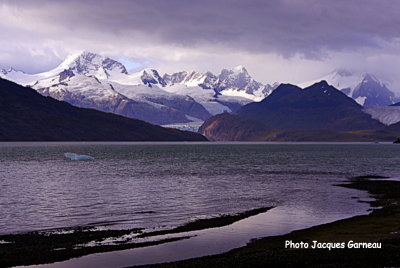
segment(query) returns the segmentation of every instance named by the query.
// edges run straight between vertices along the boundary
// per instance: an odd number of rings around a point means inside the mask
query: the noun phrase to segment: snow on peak
[[[177,72],[170,75],[171,74],[164,74],[163,78],[165,82],[169,85],[179,84],[182,83],[188,74],[188,72],[186,71],[180,71],[182,72]]]
[[[61,62],[57,68],[64,69],[68,69],[81,55],[85,53],[85,51],[81,51],[81,52],[70,54],[67,56],[63,62]]]
[[[34,75],[31,75],[19,70],[16,70],[12,67],[6,70],[4,69],[3,68],[0,72],[0,77],[14,82],[25,86],[34,81],[35,81],[35,79]]]
[[[345,91],[346,94],[352,93],[352,91],[357,84],[360,83],[361,79],[360,75],[358,74],[353,73],[347,70],[342,69],[338,69],[320,78],[299,84],[300,87],[305,88],[321,81],[324,80],[330,85],[331,85],[340,90]]]
[[[168,85],[173,85],[177,84],[184,85],[190,87],[196,87],[198,86],[204,89],[210,89],[215,88],[218,82],[218,78],[213,74],[210,72],[203,73],[192,70],[188,72],[184,71],[175,73],[171,75],[167,74],[165,74],[163,78]]]
[[[81,53],[68,56],[65,61],[61,63],[57,69],[69,69],[73,71],[77,74],[91,75],[95,76],[100,79],[107,79],[115,73],[120,73],[127,74],[127,71],[124,65],[110,58],[102,56],[101,55],[86,51],[81,52]]]
[[[367,106],[374,106],[389,105],[395,102],[395,98],[394,93],[389,90],[386,85],[374,75],[370,73],[351,72],[351,71],[340,69],[332,72],[323,77],[316,80],[306,82],[299,85],[300,87],[304,88],[322,80],[327,81],[331,85],[340,90],[348,96],[352,98],[362,105]]]
[[[120,63],[107,57],[101,56],[91,52],[85,51],[69,55],[64,61],[55,68],[46,72],[35,74],[27,74],[21,71],[16,71],[13,69],[1,72],[2,77],[20,84],[23,85],[32,85],[38,81],[52,79],[58,79],[61,74],[66,70],[70,70],[75,74],[82,74],[88,76],[93,76],[99,79],[108,79],[112,80],[117,78],[119,79],[121,75],[127,75],[126,67]]]
[[[19,72],[12,67],[8,68],[7,70],[5,69],[1,69],[1,72],[5,75],[12,72]],[[18,71],[21,72],[23,71]]]
[[[230,88],[234,87],[235,88],[240,88],[244,89],[248,87],[249,85],[250,84],[255,82],[243,66],[237,66],[231,70],[223,69],[219,75],[220,85],[219,84],[220,89]]]
[[[224,95],[235,96],[239,96],[251,99],[255,101],[259,101],[263,99],[270,94],[274,87],[269,85],[264,85],[261,83],[256,81],[250,76],[245,67],[240,65],[235,67],[231,70],[223,69],[218,77],[219,81],[217,91]]]
[[[12,67],[11,67],[7,69],[1,69],[0,71],[4,76],[11,75],[29,75],[24,72],[20,70],[17,70]]]
[[[146,68],[148,69],[144,69],[141,73],[142,74],[140,77],[143,84],[150,86],[153,84],[158,84],[165,87],[166,83],[163,78],[159,75],[158,71],[154,69]]]

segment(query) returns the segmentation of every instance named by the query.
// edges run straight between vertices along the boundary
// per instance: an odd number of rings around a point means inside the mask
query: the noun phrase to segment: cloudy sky
[[[395,83],[400,77],[400,1],[394,0],[250,0],[119,0],[109,1],[73,0],[69,1],[45,0],[24,0],[14,1],[0,0],[0,68],[14,67],[32,73],[48,70],[58,65],[68,54],[86,50],[109,56],[122,61],[133,71],[146,67],[153,67],[165,72],[193,69],[203,71],[209,70],[217,73],[223,68],[231,68],[237,65],[244,65],[253,77],[262,82],[303,82],[322,76],[336,68],[373,72],[378,76]]]

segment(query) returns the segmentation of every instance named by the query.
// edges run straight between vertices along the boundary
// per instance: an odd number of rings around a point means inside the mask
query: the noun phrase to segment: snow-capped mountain
[[[161,75],[156,69],[147,69],[134,73],[129,73],[123,64],[113,59],[89,52],[82,52],[68,57],[55,68],[46,72],[35,74],[28,74],[12,68],[5,70],[0,70],[0,77],[33,88],[43,95],[66,101],[76,106],[95,109],[140,119],[157,124],[183,124],[203,121],[214,115],[225,112],[235,112],[242,106],[254,101],[260,101],[269,95],[279,84],[265,85],[253,79],[242,65],[229,70],[223,69],[219,75],[208,72],[185,71]],[[301,84],[303,88],[321,80],[325,80],[364,106],[381,106],[393,104],[396,100],[395,95],[389,90],[387,85],[371,74],[354,73],[344,70],[337,70],[320,79]],[[364,110],[387,125],[397,119],[389,115],[386,110],[371,110]]]
[[[91,108],[137,118],[158,124],[165,124],[184,123],[194,121],[202,121],[217,113],[234,111],[243,105],[251,102],[253,98],[245,98],[241,96],[231,96],[222,94],[216,90],[220,83],[219,78],[211,73],[185,72],[161,76],[156,69],[145,69],[136,73],[128,73],[124,65],[110,58],[87,52],[83,52],[68,57],[57,67],[47,72],[36,74],[28,74],[13,69],[1,70],[0,77],[13,81],[22,85],[29,86],[44,95],[68,102],[76,106]]]
[[[36,82],[56,77],[60,75],[60,73],[67,71],[71,74],[80,74],[88,76],[94,76],[99,79],[109,79],[115,76],[127,75],[128,74],[125,67],[120,63],[107,57],[105,57],[85,51],[80,53],[70,55],[60,64],[55,68],[46,72],[35,74],[28,74],[18,70],[11,68],[8,70],[2,70],[0,73],[1,77],[23,85],[30,85]]]
[[[269,85],[263,85],[262,83],[255,81],[248,73],[244,66],[239,65],[231,70],[223,69],[219,76],[219,82],[217,90],[220,94],[230,96],[240,96],[253,99],[255,101],[260,101],[269,95],[273,89],[273,87]]]
[[[156,70],[152,69],[146,69],[141,72],[141,76],[140,77],[142,82],[147,85],[151,85],[150,86],[154,84],[157,85],[157,84],[165,87],[166,83]]]
[[[71,75],[70,71],[65,70],[57,77],[42,80],[34,84],[33,88],[43,95],[52,97],[56,99],[68,102],[71,104],[79,107],[90,108],[134,118],[138,118],[150,122],[157,124],[166,124],[178,122],[188,122],[186,114],[176,109],[171,108],[167,106],[159,105],[143,100],[129,98],[114,89],[113,83],[109,83],[105,80],[100,80],[93,76],[88,76],[81,74]],[[68,76],[64,76],[63,73],[68,73]],[[147,85],[142,87],[147,89]]]
[[[215,89],[218,85],[219,81],[217,77],[213,74],[210,72],[203,73],[194,71],[186,72],[187,71],[184,71],[176,73],[169,75],[170,74],[165,74],[163,78],[168,85],[174,85],[178,84],[183,85],[190,87],[194,87],[198,86],[204,89]]]
[[[56,68],[53,74],[53,70],[48,72],[36,74],[28,74],[20,70],[15,70],[14,68],[10,68],[7,70],[1,70],[0,75],[0,77],[17,83],[25,86],[33,83],[40,80],[45,79],[56,76],[57,75],[66,69],[60,69]]]
[[[180,85],[184,85],[188,87],[200,87],[204,89],[213,89],[217,95],[232,97],[240,97],[254,101],[260,101],[270,94],[272,90],[278,86],[278,84],[273,86],[269,85],[264,85],[261,83],[254,80],[249,74],[245,67],[239,65],[230,70],[223,69],[219,75],[217,76],[210,72],[202,73],[193,71],[189,72],[184,71],[172,74],[171,75],[167,74],[163,77],[168,86]]]
[[[383,106],[390,105],[396,102],[396,96],[388,87],[388,83],[383,82],[371,73],[357,73],[342,69],[331,72],[331,73],[319,79],[300,84],[300,87],[304,88],[320,81],[325,80],[331,85],[337,88],[347,95],[355,100],[361,105],[366,107],[373,106]]]
[[[66,60],[62,65],[66,67],[65,69],[72,71],[77,74],[82,74],[88,76],[94,76],[100,79],[106,79],[110,77],[114,73],[121,74],[128,74],[125,66],[118,62],[107,57],[100,56],[100,55],[89,52],[84,52],[79,55],[74,57],[74,56]]]

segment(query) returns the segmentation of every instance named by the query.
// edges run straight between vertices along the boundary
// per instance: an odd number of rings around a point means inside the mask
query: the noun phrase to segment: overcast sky
[[[346,68],[351,70],[372,72],[386,80],[400,80],[400,1],[394,0],[263,0],[139,0],[123,1],[79,0],[75,1],[39,0],[0,1],[0,67],[5,68],[12,66],[30,73],[48,70],[59,64],[68,54],[83,50],[99,53],[123,61],[132,70],[153,66],[163,72],[171,72],[191,69],[218,73],[223,68],[231,68],[237,65],[244,65],[253,77],[262,82],[301,82],[317,78],[336,68]]]

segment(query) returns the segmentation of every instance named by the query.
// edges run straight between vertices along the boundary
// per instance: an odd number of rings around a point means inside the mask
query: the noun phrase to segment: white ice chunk
[[[73,153],[64,153],[65,157],[70,159],[71,160],[76,160],[81,161],[92,160],[95,159],[91,156],[85,155],[80,155]]]

